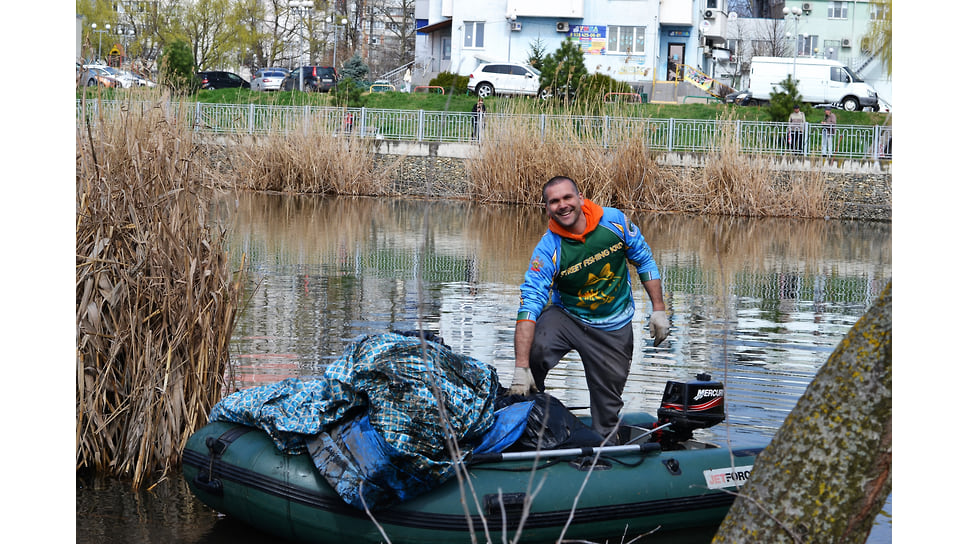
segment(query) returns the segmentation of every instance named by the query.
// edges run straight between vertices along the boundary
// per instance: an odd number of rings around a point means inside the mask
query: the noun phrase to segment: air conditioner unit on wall
[[[850,48],[852,45],[851,40],[848,38],[843,38],[842,40],[841,47],[846,48]]]
[[[511,30],[514,31],[520,31],[522,30],[522,26],[520,22],[512,22],[511,25]]]
[[[564,21],[558,21],[560,22],[556,22],[556,31],[559,32],[569,32],[569,26],[568,22]]]
[[[803,13],[808,14],[812,11],[812,7],[811,3],[805,1],[802,5],[802,9]]]
[[[706,9],[704,12],[704,18],[707,19],[711,19],[715,18],[715,13],[714,11],[710,9]]]

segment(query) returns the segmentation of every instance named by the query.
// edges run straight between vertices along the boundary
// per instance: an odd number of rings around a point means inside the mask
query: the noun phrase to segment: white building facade
[[[709,66],[716,46],[725,47],[727,14],[724,9],[726,0],[420,0],[417,5],[418,33],[416,52],[417,73],[426,81],[444,70],[466,76],[480,63],[497,61],[526,62],[533,48],[540,45],[546,55],[554,52],[564,39],[576,41],[584,53],[586,67],[590,73],[598,72],[629,83],[673,78],[676,64],[685,64],[703,70]]]
[[[863,37],[873,20],[881,15],[869,0],[769,3],[777,19],[748,19],[729,13],[727,0],[416,0],[417,36],[415,47],[415,81],[424,84],[442,71],[468,75],[481,63],[498,61],[525,62],[538,43],[550,55],[566,38],[577,42],[585,54],[585,65],[590,73],[602,73],[631,84],[675,79],[677,65],[685,64],[732,87],[745,88],[744,68],[752,55],[789,56],[835,58],[850,67],[871,84],[889,106],[891,94],[890,78]],[[802,15],[783,18],[782,7],[797,7]]]

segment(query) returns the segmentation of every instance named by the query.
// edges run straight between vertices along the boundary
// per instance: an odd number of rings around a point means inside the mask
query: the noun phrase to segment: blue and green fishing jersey
[[[585,235],[576,239],[564,236],[552,225],[536,246],[521,289],[521,300],[517,320],[536,320],[549,301],[590,326],[604,330],[615,330],[628,324],[633,317],[635,309],[629,262],[635,267],[642,282],[661,278],[650,248],[638,228],[618,209],[599,206],[586,199],[582,208],[589,225]]]

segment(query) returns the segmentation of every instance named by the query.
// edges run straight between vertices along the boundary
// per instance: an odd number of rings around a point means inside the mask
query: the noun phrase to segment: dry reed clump
[[[77,370],[76,467],[132,478],[134,487],[140,487],[151,473],[165,473],[180,461],[180,454],[190,434],[206,423],[208,413],[219,398],[239,301],[239,282],[233,282],[224,246],[225,232],[208,224],[209,191],[198,183],[200,165],[206,163],[192,137],[191,126],[166,114],[166,98],[147,106],[130,107],[113,114],[99,113],[91,123],[78,123],[76,147],[76,316]]]
[[[274,133],[254,139],[241,140],[227,150],[235,181],[241,188],[263,191],[278,191],[292,193],[379,196],[390,194],[392,185],[389,173],[392,169],[377,170],[374,165],[374,151],[372,143],[368,140],[342,134],[321,133],[317,131],[298,128],[287,134]]]
[[[709,154],[706,167],[699,173],[684,168],[678,175],[661,172],[645,134],[624,130],[608,136],[612,143],[606,148],[595,140],[589,144],[587,123],[577,118],[585,113],[573,106],[568,117],[548,117],[542,128],[524,123],[514,114],[526,112],[511,111],[509,118],[494,117],[489,121],[477,156],[467,160],[470,196],[481,201],[511,203],[535,203],[540,201],[540,189],[544,182],[556,175],[566,175],[577,181],[584,195],[599,204],[627,209],[763,217],[823,217],[829,214],[830,201],[821,172],[794,173],[790,179],[783,179],[766,158],[742,154],[728,118],[720,134],[719,151]]]
[[[729,119],[725,119],[719,137],[718,151],[710,154],[706,166],[698,176],[684,170],[677,181],[680,193],[678,199],[682,211],[704,214],[746,216],[755,217],[803,217],[808,218],[823,217],[828,214],[830,202],[822,172],[815,171],[795,173],[789,180],[784,180],[777,170],[773,170],[767,158],[741,153],[735,129]]]
[[[477,156],[468,160],[469,192],[473,198],[484,201],[510,203],[540,203],[542,185],[553,176],[564,175],[574,179],[587,197],[600,204],[612,206],[656,208],[663,204],[665,191],[660,185],[657,164],[652,157],[644,134],[629,134],[608,148],[583,141],[589,126],[583,121],[567,117],[547,117],[544,127],[523,123],[514,114],[530,112],[511,111],[512,117],[490,119]],[[575,116],[582,114],[577,107],[573,107]]]

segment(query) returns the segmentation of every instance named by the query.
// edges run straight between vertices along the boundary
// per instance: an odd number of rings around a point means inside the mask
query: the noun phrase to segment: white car
[[[250,88],[254,91],[280,91],[282,82],[288,74],[288,70],[277,68],[265,68],[257,71],[250,82]]]
[[[100,85],[119,88],[129,88],[133,86],[140,86],[155,87],[156,83],[143,78],[129,71],[122,70],[104,65],[97,64],[93,65],[84,65],[83,70],[82,83],[89,86]]]
[[[546,90],[539,90],[540,75],[531,65],[516,63],[487,63],[479,66],[469,75],[468,90],[481,97],[488,97],[494,95],[516,95],[539,96],[543,99],[547,99],[551,94]]]
[[[83,65],[79,84],[89,86],[101,86],[115,88],[121,88],[125,86],[123,82],[113,73],[112,69],[104,65]]]
[[[116,78],[120,80],[124,88],[128,88],[134,86],[138,86],[155,87],[157,84],[130,71],[111,68],[110,69],[114,74]]]

